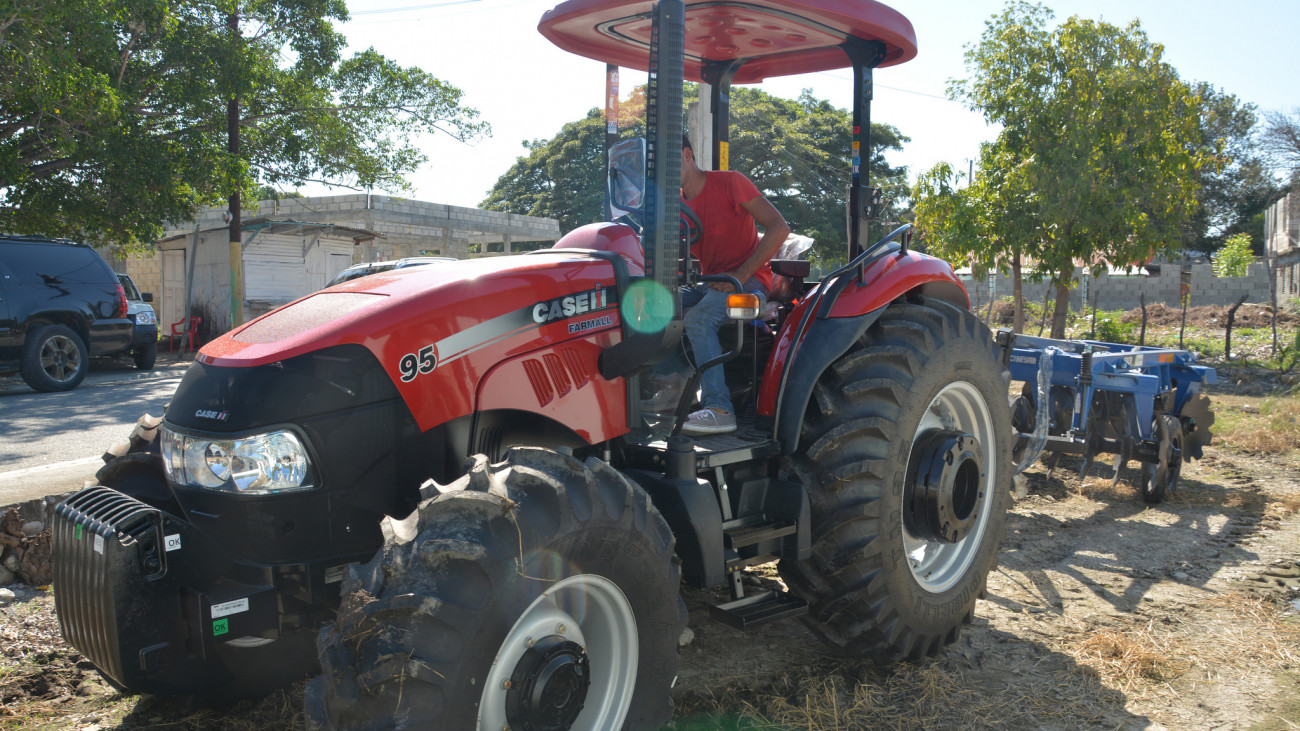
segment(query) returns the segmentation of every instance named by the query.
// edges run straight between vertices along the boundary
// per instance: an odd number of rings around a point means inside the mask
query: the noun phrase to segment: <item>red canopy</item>
[[[881,66],[897,65],[916,56],[915,32],[909,20],[898,12],[874,0],[686,0],[685,22],[686,80],[701,82],[701,68],[707,62],[749,58],[735,76],[734,83],[754,83],[770,77],[844,68],[849,65],[848,57],[836,47],[850,37],[883,42],[887,51]],[[538,27],[541,33],[562,49],[596,60],[642,70],[647,70],[652,6],[651,0],[568,0],[545,14]]]

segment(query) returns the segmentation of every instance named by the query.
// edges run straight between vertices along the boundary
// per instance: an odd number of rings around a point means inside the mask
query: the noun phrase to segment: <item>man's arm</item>
[[[755,250],[739,269],[732,274],[743,284],[773,257],[790,233],[790,228],[778,210],[764,197],[764,196],[760,195],[740,204],[749,213],[764,231]],[[728,283],[712,283],[713,288],[729,293],[734,288]]]

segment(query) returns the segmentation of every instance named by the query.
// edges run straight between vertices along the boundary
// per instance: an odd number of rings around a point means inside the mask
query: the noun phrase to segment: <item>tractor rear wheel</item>
[[[514,448],[500,465],[479,456],[467,475],[424,502],[412,517],[387,527],[392,537],[370,563],[352,570],[343,587],[343,603],[336,622],[323,629],[318,639],[323,674],[307,685],[306,702],[310,722],[331,729],[438,728],[479,729],[657,728],[671,717],[673,705],[668,692],[676,674],[678,639],[685,625],[685,608],[679,597],[680,569],[670,528],[643,491],[605,463],[535,448]]]
[[[852,349],[826,370],[816,386],[793,467],[808,488],[812,512],[813,556],[804,562],[782,561],[780,571],[787,584],[810,603],[806,624],[828,644],[851,656],[869,656],[885,662],[931,656],[956,638],[961,626],[971,620],[976,599],[982,595],[1004,531],[1011,493],[1011,430],[1006,377],[988,330],[967,311],[936,299],[892,303]]]

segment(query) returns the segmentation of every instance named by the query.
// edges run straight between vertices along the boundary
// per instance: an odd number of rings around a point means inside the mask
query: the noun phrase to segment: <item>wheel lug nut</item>
[[[537,640],[531,637],[527,639],[526,643],[529,648],[535,647]]]
[[[567,629],[566,625],[562,623],[559,623],[556,628],[557,634],[562,635],[566,633]]]

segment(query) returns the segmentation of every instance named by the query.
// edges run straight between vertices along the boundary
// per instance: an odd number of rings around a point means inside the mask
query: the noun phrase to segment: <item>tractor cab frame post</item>
[[[879,196],[870,186],[870,174],[869,167],[872,153],[870,128],[871,122],[871,103],[873,99],[873,71],[885,58],[885,47],[879,42],[852,38],[840,47],[850,59],[854,74],[853,103],[852,173],[848,204],[848,260],[853,260],[862,252],[869,236],[869,222],[876,216]]]

